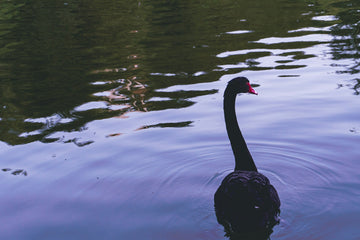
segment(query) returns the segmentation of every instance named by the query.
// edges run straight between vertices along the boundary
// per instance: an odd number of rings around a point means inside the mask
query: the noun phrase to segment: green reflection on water
[[[0,140],[12,145],[20,144],[36,141],[58,141],[49,137],[52,133],[60,131],[82,131],[87,123],[95,120],[120,116],[133,111],[154,111],[189,107],[195,103],[194,97],[216,93],[218,89],[173,91],[165,89],[172,86],[216,81],[225,73],[237,73],[247,69],[255,71],[273,69],[303,68],[307,66],[296,64],[295,60],[313,57],[300,52],[296,52],[296,48],[315,45],[315,42],[305,42],[266,44],[255,41],[271,37],[300,36],[305,33],[289,33],[289,31],[311,26],[322,27],[338,23],[332,30],[335,36],[350,36],[344,40],[333,41],[334,58],[341,59],[345,58],[358,59],[359,11],[357,1],[320,1],[315,3],[302,1],[230,1],[156,1],[146,2],[112,1],[72,1],[68,3],[61,1],[3,1],[0,14]],[[287,49],[294,53],[293,63],[288,64],[279,62],[277,66],[260,67],[256,59],[263,56],[270,55],[270,51],[263,50],[257,53],[251,52],[223,58],[216,56],[223,52],[257,48],[262,49]],[[312,17],[324,13],[324,9],[329,9],[325,14],[338,14],[339,20],[333,22],[313,21]],[[83,109],[83,105],[91,102],[102,103],[101,107]],[[348,69],[353,73],[359,72],[359,63],[357,62]],[[355,79],[354,91],[358,90],[359,80]],[[230,63],[236,65],[231,68],[219,67]],[[351,54],[344,54],[348,49],[356,51]],[[349,30],[343,30],[341,26],[348,26]],[[166,123],[158,126],[173,126]],[[190,124],[175,125],[185,127]],[[242,61],[244,65],[235,66]],[[350,9],[348,3],[353,4]]]

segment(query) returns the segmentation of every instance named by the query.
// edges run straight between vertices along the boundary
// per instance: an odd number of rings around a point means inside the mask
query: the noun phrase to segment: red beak
[[[250,83],[247,83],[247,84],[249,87],[249,93],[258,95],[258,93],[251,87]]]

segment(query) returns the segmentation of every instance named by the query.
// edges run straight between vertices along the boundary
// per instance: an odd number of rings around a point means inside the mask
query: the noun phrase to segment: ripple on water
[[[282,235],[290,229],[297,229],[296,232],[302,232],[306,229],[309,229],[312,221],[318,221],[319,218],[327,218],[328,213],[333,211],[343,200],[345,194],[341,187],[341,180],[337,169],[331,164],[332,160],[315,153],[310,147],[285,143],[256,142],[250,145],[255,160],[260,172],[267,176],[278,191],[282,203],[281,210],[281,223],[278,230]],[[348,193],[350,197],[352,193]]]
[[[271,174],[283,184],[292,188],[299,188],[299,183],[312,183],[314,184],[305,185],[309,188],[319,186],[326,186],[332,183],[336,176],[335,172],[326,164],[329,159],[320,156],[305,149],[301,149],[301,145],[297,146],[286,143],[254,143],[252,148],[254,149],[253,153],[259,161],[258,165],[263,165],[265,170]]]
[[[315,190],[319,188],[328,188],[336,181],[338,177],[334,169],[330,168],[331,164],[327,164],[330,160],[319,155],[303,149],[300,146],[296,146],[285,143],[273,143],[257,142],[249,145],[256,163],[260,172],[262,172],[287,191],[302,191]],[[190,174],[197,178],[198,184],[204,188],[214,184],[218,184],[229,172],[233,171],[234,161],[232,153],[227,144],[221,144],[209,146],[200,146],[190,149],[168,152],[168,159],[176,159],[178,160],[167,163],[165,170],[159,162],[159,168],[162,167],[162,173],[161,187],[171,186],[175,182],[182,176]]]
[[[337,184],[339,177],[329,163],[331,159],[321,156],[301,145],[293,145],[288,143],[272,142],[250,142],[249,146],[260,172],[267,176],[278,191],[282,203],[281,210],[281,224],[275,228],[274,236],[286,239],[286,234],[290,229],[297,229],[296,232],[306,231],[311,223],[311,219],[326,218],[327,214],[336,207],[341,197]],[[158,183],[152,199],[156,202],[160,199],[170,202],[176,202],[175,206],[181,206],[188,200],[193,201],[191,212],[198,215],[200,211],[207,211],[209,215],[213,213],[212,202],[213,195],[224,177],[229,173],[233,171],[234,163],[232,152],[227,143],[215,143],[207,146],[197,146],[180,150],[170,151],[166,154],[169,161],[166,165],[159,162],[154,165],[154,161],[150,161],[148,166],[142,166],[146,168],[153,168],[150,172],[157,172]],[[190,192],[188,186],[192,186]]]
[[[182,181],[192,181],[191,185],[198,185],[198,188],[205,190],[211,185],[215,186],[220,180],[224,173],[228,172],[230,168],[224,169],[222,165],[223,161],[223,150],[228,147],[224,145],[220,145],[216,146],[200,146],[189,149],[185,149],[177,151],[172,151],[168,153],[168,159],[176,159],[176,161],[172,161],[167,164],[166,168],[160,163],[162,169],[161,174],[162,178],[159,187],[165,189],[180,183],[187,185]],[[233,162],[231,154],[230,156],[230,165],[227,167],[233,167]],[[214,175],[210,173],[215,172]]]

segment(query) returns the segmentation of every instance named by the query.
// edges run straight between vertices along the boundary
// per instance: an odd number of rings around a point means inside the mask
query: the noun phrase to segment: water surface
[[[169,1],[94,1],[90,2],[76,1],[16,1],[2,1],[0,13],[0,192],[0,234],[6,239],[225,239],[223,229],[217,222],[213,207],[213,195],[222,180],[235,166],[226,133],[222,110],[222,94],[228,80],[242,75],[249,78],[260,95],[240,95],[237,100],[237,113],[240,126],[260,172],[268,176],[281,197],[281,223],[275,227],[270,239],[359,239],[360,201],[359,149],[360,135],[359,90],[360,86],[359,65],[360,7],[358,1],[325,0],[313,1],[196,1],[191,2]]]

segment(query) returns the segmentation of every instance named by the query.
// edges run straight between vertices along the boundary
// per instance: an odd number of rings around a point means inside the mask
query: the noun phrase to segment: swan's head
[[[250,84],[249,80],[245,77],[238,77],[233,79],[228,82],[227,89],[233,93],[237,93],[235,94],[241,93],[245,93],[258,94],[252,87]]]

